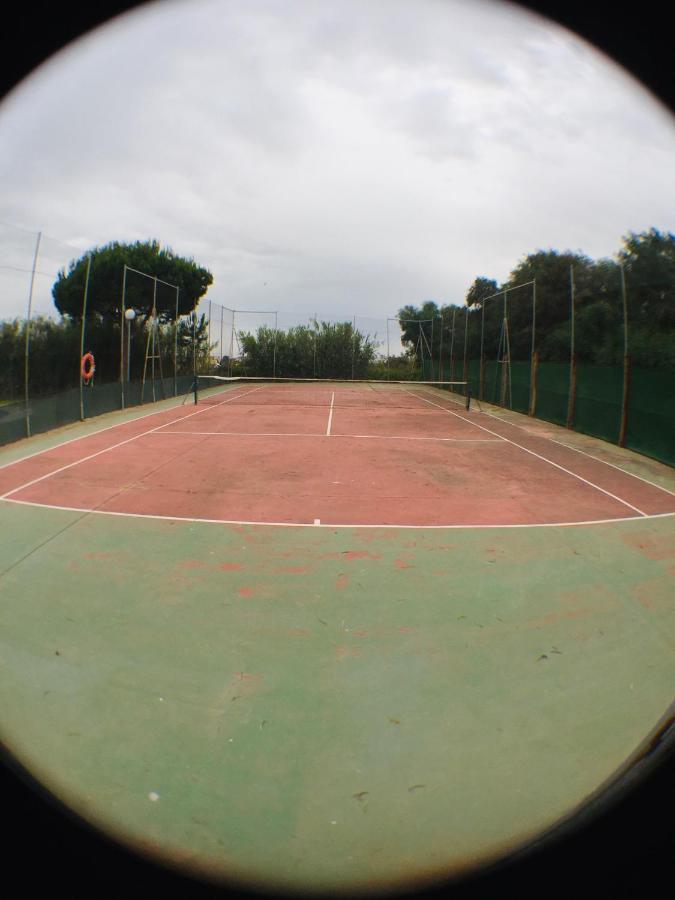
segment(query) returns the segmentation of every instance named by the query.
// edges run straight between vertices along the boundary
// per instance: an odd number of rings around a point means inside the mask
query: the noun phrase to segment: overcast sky
[[[215,277],[207,298],[232,307],[337,317],[394,315],[403,303],[462,302],[475,276],[504,280],[522,256],[539,249],[580,250],[595,258],[614,255],[627,231],[675,230],[675,127],[672,115],[623,71],[579,39],[555,25],[498,0],[159,0],[87,35],[43,65],[0,105],[0,318],[25,313],[36,232],[43,231],[35,302],[38,313],[51,311],[50,288],[58,268],[96,244],[154,238],[207,267]]]

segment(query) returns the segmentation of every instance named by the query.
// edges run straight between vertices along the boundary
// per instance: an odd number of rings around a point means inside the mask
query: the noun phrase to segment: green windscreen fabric
[[[31,435],[42,433],[81,420],[79,388],[73,388],[46,397],[30,398],[28,404]],[[131,407],[180,395],[189,393],[193,383],[192,375],[166,378],[155,382],[154,399],[151,382],[146,382],[143,399],[141,396],[141,382],[131,382],[125,385],[125,407]],[[100,383],[93,382],[92,386],[84,386],[82,400],[85,419],[122,409],[120,382]],[[25,401],[0,404],[0,446],[27,437]]]
[[[511,392],[512,408],[518,412],[525,413],[529,412],[530,391],[531,363],[527,362],[512,362],[510,367],[511,383]]]
[[[570,369],[569,363],[539,363],[537,376],[536,417],[558,424],[565,425],[567,421],[567,415]]]
[[[626,447],[671,465],[675,465],[675,373],[644,369],[633,368],[631,375],[626,436]]]
[[[577,369],[576,395],[573,419],[573,426],[575,430],[615,443],[619,441],[620,431],[623,388],[623,370],[622,366],[604,367],[579,362]]]

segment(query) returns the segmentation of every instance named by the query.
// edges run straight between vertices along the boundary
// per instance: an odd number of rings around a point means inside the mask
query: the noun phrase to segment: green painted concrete
[[[607,779],[645,737],[672,700],[675,681],[675,518],[576,527],[445,531],[240,527],[78,514],[0,502],[0,698],[2,739],[24,764],[78,813],[129,843],[200,871],[298,891],[407,885],[484,861],[552,824]]]

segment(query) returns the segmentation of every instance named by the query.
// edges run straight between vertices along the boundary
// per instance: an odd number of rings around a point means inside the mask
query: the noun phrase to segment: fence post
[[[479,396],[480,400],[484,400],[484,335],[485,313],[485,300],[482,301],[481,308],[481,328],[480,351],[479,386]]]
[[[179,286],[176,289],[176,309],[174,327],[174,396],[178,396],[177,381],[178,334],[179,297]]]
[[[570,264],[570,284],[571,306],[571,317],[570,321],[571,327],[570,350],[570,373],[568,399],[567,419],[566,424],[568,428],[572,429],[574,422],[574,414],[576,394],[576,386],[577,364],[575,348],[575,286],[574,281],[573,266]]]
[[[538,351],[535,351],[532,358],[531,379],[529,416],[536,417],[537,395],[537,385],[539,361],[539,355]]]
[[[120,379],[121,401],[121,409],[125,410],[125,374],[129,372],[129,360],[127,359],[126,373],[125,371],[124,348],[124,336],[126,316],[126,283],[127,265],[124,263],[123,272],[121,313],[120,328],[121,332],[120,339]],[[130,350],[128,340],[127,345],[127,354],[129,354]]]
[[[627,296],[624,267],[620,265],[624,330],[623,378],[622,403],[619,438],[618,443],[621,447],[625,446],[628,421],[629,397],[630,392],[631,370],[631,361],[629,353],[628,326],[628,317]]]
[[[41,232],[38,232],[32,268],[29,294],[25,334],[24,373],[25,424],[27,437],[31,437],[30,418],[29,395],[29,363],[30,341],[30,330],[35,277],[41,239]]]
[[[84,354],[85,340],[86,319],[88,295],[89,281],[91,265],[91,254],[88,254],[87,265],[83,298],[80,343],[80,359],[78,365],[78,372],[82,363],[82,358]],[[80,418],[82,422],[85,419],[84,410],[84,391],[82,374],[80,370],[79,376],[80,412]]]
[[[467,380],[467,359],[468,337],[468,324],[469,308],[467,305],[465,308],[465,323],[464,344],[463,367],[463,375],[462,379],[465,383]]]
[[[438,371],[438,380],[442,382],[442,381],[446,380],[443,376],[442,358],[443,336],[443,312],[441,307],[440,318],[440,329],[439,348]]]
[[[533,281],[532,308],[532,321],[531,352],[530,392],[528,412],[530,416],[535,416],[536,406],[536,381],[538,366],[538,357],[535,349],[536,347],[536,277]]]

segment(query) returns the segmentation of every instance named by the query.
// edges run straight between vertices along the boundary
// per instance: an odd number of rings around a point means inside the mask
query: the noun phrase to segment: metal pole
[[[467,305],[465,308],[465,323],[464,346],[463,371],[463,381],[467,382],[467,358],[468,336],[468,322],[469,308]]]
[[[126,307],[125,306],[126,280],[127,267],[124,263],[123,270],[122,297],[121,310],[120,357],[120,381],[121,403],[121,409],[124,410],[125,406],[125,380],[124,357],[124,327]],[[127,382],[129,379],[129,360],[127,360]],[[128,341],[128,353],[130,349],[130,344]]]
[[[618,446],[625,446],[628,421],[628,413],[630,386],[631,362],[629,352],[628,321],[628,310],[625,272],[622,264],[620,264],[620,270],[624,331],[623,377],[622,396],[622,404]]]
[[[576,366],[575,343],[575,289],[573,265],[570,265],[570,301],[571,305],[570,320],[571,331],[570,340],[570,369],[568,399],[567,420],[567,428],[573,428],[576,387]]]
[[[314,318],[314,336],[313,359],[313,370],[314,378],[316,378],[316,368],[317,346],[318,329],[317,320],[317,314],[315,311]]]
[[[389,319],[387,316],[386,323],[386,333],[387,355],[387,380],[390,380],[390,353],[389,330]]]
[[[80,342],[80,362],[84,354],[85,338],[85,331],[86,315],[88,295],[89,280],[91,265],[91,255],[89,255],[87,261],[87,267],[85,279],[85,285],[83,299]],[[80,405],[80,419],[84,421],[83,379],[80,371],[79,383]]]
[[[211,331],[212,309],[212,302],[213,301],[209,300],[209,308],[208,331],[207,365],[207,369],[211,370],[210,369],[211,340]]]
[[[275,328],[274,333],[273,356],[273,377],[276,378],[276,367],[277,345],[278,319],[278,313],[279,312],[275,311]]]
[[[153,280],[153,299],[152,322],[152,368],[153,402],[156,402],[155,378],[156,379],[155,365],[157,340],[157,323],[156,302],[157,280],[156,276]]]
[[[197,306],[198,300],[195,300],[195,303],[192,314],[192,333],[193,339],[192,343],[193,367],[193,384],[194,400],[195,406],[198,402],[197,369],[197,343],[196,338]]]
[[[536,407],[536,384],[537,370],[535,361],[536,345],[536,278],[532,286],[532,324],[531,347],[530,393],[529,412],[529,416],[534,416]]]
[[[27,437],[31,437],[30,422],[29,397],[29,355],[30,329],[34,288],[35,276],[41,238],[41,232],[38,232],[32,268],[29,295],[27,313],[25,336],[24,371],[25,416],[26,432]]]
[[[452,315],[451,334],[450,361],[450,380],[454,382],[454,370],[455,366],[454,359],[454,352],[455,330],[456,307],[453,307]]]
[[[235,310],[232,310],[232,326],[231,333],[230,350],[228,368],[228,375],[232,375],[232,359],[234,347],[235,321]]]
[[[434,381],[434,363],[433,359],[434,345],[434,321],[435,317],[433,317],[431,321],[431,345],[430,352],[431,374],[431,380]]]
[[[353,319],[352,347],[352,356],[351,377],[352,382],[355,377],[355,364],[356,342],[356,316],[354,316]]]
[[[130,382],[130,355],[131,333],[131,319],[127,319],[127,382]]]
[[[479,374],[479,396],[481,400],[483,400],[484,388],[484,335],[485,313],[485,301],[482,302],[481,309],[481,328]]]
[[[439,366],[438,364],[439,371],[438,380],[441,381],[446,380],[443,378],[442,359],[443,331],[443,312],[441,308],[440,319],[440,328],[439,351]]]
[[[221,313],[220,333],[219,354],[219,369],[222,364],[222,359],[224,355],[223,350],[223,337],[224,315],[224,307],[220,305]]]
[[[174,396],[178,396],[177,383],[177,373],[178,341],[178,325],[179,303],[179,289],[177,286],[176,291],[176,308],[174,328]]]
[[[506,363],[508,379],[509,409],[513,409],[512,394],[512,380],[511,357],[510,339],[508,321],[508,291],[505,291],[504,302],[504,312],[505,332],[506,350],[507,352]]]

